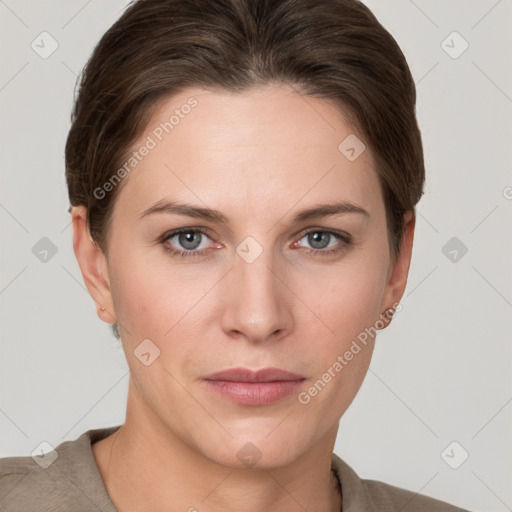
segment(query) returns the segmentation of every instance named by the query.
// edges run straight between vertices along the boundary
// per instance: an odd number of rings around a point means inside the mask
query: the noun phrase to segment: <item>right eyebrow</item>
[[[184,215],[217,223],[227,223],[228,219],[220,211],[208,208],[182,203],[175,201],[170,201],[162,199],[147,209],[143,211],[139,217],[141,219],[149,215],[160,213]]]

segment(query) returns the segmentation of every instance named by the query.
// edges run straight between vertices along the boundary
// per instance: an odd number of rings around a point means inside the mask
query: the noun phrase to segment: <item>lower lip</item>
[[[255,406],[260,405],[267,405],[275,402],[298,391],[299,387],[303,383],[304,379],[289,381],[259,382],[259,383],[238,382],[218,380],[204,380],[209,387],[223,396],[238,404]]]

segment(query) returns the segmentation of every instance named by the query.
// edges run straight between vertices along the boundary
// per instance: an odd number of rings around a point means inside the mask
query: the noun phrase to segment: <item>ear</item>
[[[107,266],[106,257],[101,249],[91,237],[87,223],[87,211],[85,206],[76,206],[71,208],[72,221],[73,227],[73,248],[85,283],[89,292],[96,304],[97,312],[100,319],[108,323],[114,323],[116,319],[114,311]]]
[[[384,324],[384,328],[388,326],[391,322],[393,314],[385,314],[390,309],[394,311],[401,308],[399,304],[406,287],[408,274],[411,260],[415,225],[415,212],[409,210],[404,215],[404,227],[400,249],[395,261],[391,263],[388,275],[388,280],[386,284],[381,305],[381,315],[380,319]]]

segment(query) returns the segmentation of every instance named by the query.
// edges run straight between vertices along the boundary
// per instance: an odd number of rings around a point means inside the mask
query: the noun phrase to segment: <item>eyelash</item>
[[[167,233],[162,236],[161,241],[166,252],[170,253],[172,256],[185,257],[195,257],[204,256],[212,249],[207,249],[182,251],[174,249],[164,244],[164,242],[177,235],[183,233],[187,233],[202,234],[209,238],[207,233],[204,230],[196,228],[181,228]],[[311,255],[317,256],[315,255],[328,256],[336,253],[340,253],[348,248],[348,246],[352,244],[352,239],[350,235],[346,234],[338,233],[334,231],[322,229],[312,229],[301,233],[299,240],[311,233],[327,233],[333,235],[339,239],[343,244],[342,246],[332,249],[310,249],[306,248],[306,252]]]

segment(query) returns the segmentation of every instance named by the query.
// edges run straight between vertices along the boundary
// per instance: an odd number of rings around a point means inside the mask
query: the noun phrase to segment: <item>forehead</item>
[[[367,204],[379,200],[380,188],[370,151],[367,147],[356,160],[350,159],[344,153],[347,139],[352,146],[360,144],[362,138],[348,122],[341,109],[328,100],[299,94],[289,86],[258,87],[242,93],[191,88],[160,102],[142,134],[131,149],[139,153],[137,163],[129,172],[118,200],[131,209],[139,212],[150,204],[169,196],[187,200],[199,200],[220,209],[225,205],[245,203],[255,205],[251,215],[265,212],[277,201],[285,207],[302,200],[309,202],[346,199]],[[256,212],[256,205],[260,205],[261,211]],[[359,152],[363,145],[354,147]]]

